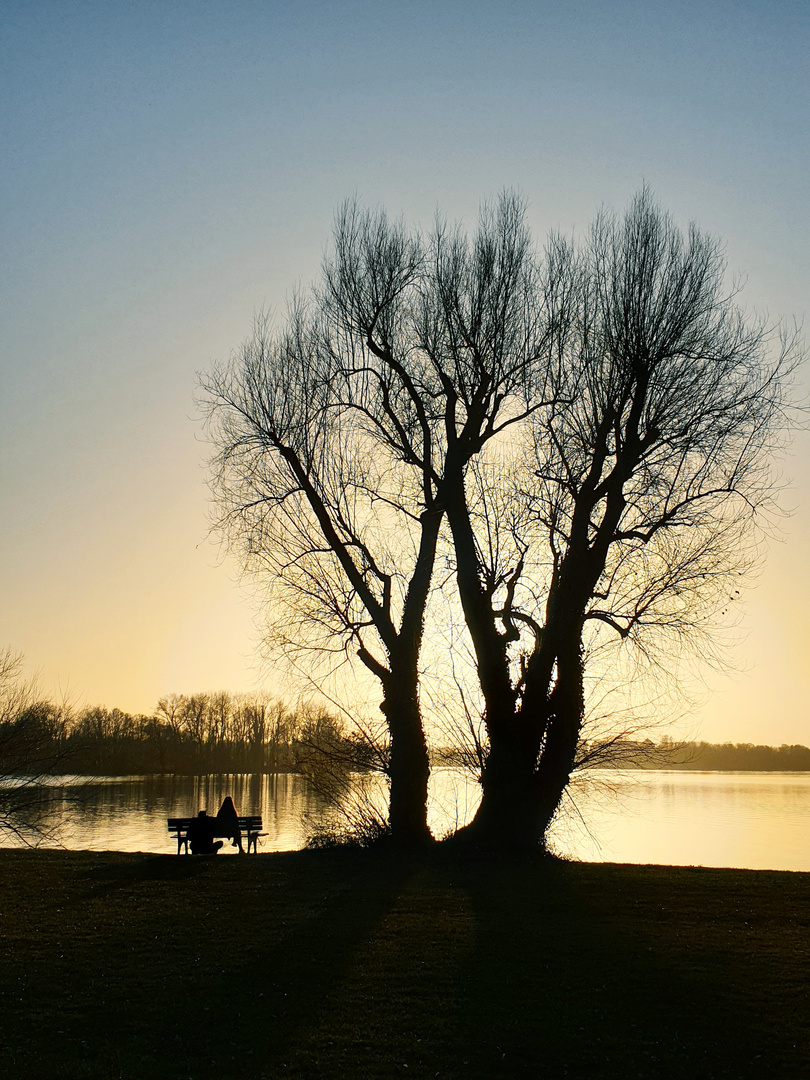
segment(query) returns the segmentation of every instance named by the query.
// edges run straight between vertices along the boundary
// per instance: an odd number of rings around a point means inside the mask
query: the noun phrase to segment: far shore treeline
[[[130,714],[117,708],[89,707],[77,710],[44,699],[28,704],[15,716],[0,723],[0,745],[13,742],[13,729],[24,730],[28,742],[37,746],[37,761],[53,761],[53,767],[43,771],[95,775],[153,773],[199,774],[213,772],[278,772],[305,771],[314,750],[362,765],[366,752],[361,739],[346,732],[340,721],[307,704],[292,710],[280,701],[259,695],[236,695],[223,692],[162,697],[152,715]]]
[[[15,730],[25,729],[29,741],[35,734],[39,760],[52,759],[54,772],[96,775],[153,773],[308,772],[314,750],[357,768],[370,767],[381,758],[377,749],[357,733],[348,731],[341,720],[307,703],[293,708],[280,700],[261,695],[220,693],[173,694],[161,699],[152,715],[130,714],[119,709],[97,706],[78,709],[46,700],[30,701],[15,715],[0,720],[0,745],[9,740]],[[696,770],[810,771],[810,748],[800,745],[713,744],[705,742],[677,742],[664,738],[661,742],[617,740],[604,747],[596,745],[583,747],[583,765],[591,761],[595,767]],[[435,765],[462,765],[468,757],[463,748],[440,747],[431,754]]]
[[[637,742],[626,740],[615,744],[616,758],[612,765],[627,768],[710,771],[810,771],[810,748],[803,745],[786,745],[774,746],[745,743],[678,742],[665,738],[658,744],[648,741]]]

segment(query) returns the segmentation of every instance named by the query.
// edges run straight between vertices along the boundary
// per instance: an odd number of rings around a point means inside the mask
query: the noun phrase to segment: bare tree
[[[725,268],[719,244],[692,227],[683,235],[644,190],[622,220],[602,213],[584,245],[553,236],[541,261],[533,252],[521,200],[509,193],[483,212],[474,238],[440,220],[427,240],[348,202],[336,220],[333,256],[326,261],[321,287],[294,302],[285,329],[277,335],[263,316],[239,353],[202,384],[216,453],[213,484],[222,512],[219,523],[248,566],[269,575],[282,647],[361,664],[380,681],[389,740],[390,825],[399,839],[425,839],[428,765],[419,698],[420,660],[434,564],[447,520],[452,563],[481,693],[488,745],[478,744],[484,797],[469,834],[518,844],[542,841],[579,755],[585,706],[585,667],[614,639],[650,659],[657,639],[671,647],[703,633],[709,641],[714,620],[757,562],[756,540],[774,505],[770,455],[786,431],[798,341],[744,315],[724,285]]]
[[[0,831],[12,834],[22,843],[33,845],[52,832],[48,822],[50,803],[47,790],[48,779],[63,765],[68,755],[66,740],[70,709],[40,699],[35,682],[24,678],[22,671],[23,657],[7,647],[0,651]]]
[[[294,303],[284,331],[275,336],[264,316],[233,361],[202,382],[211,434],[217,448],[212,481],[221,511],[220,526],[248,567],[265,571],[274,584],[277,624],[283,624],[282,645],[340,658],[357,657],[380,682],[389,737],[390,825],[398,839],[425,839],[429,762],[419,703],[419,660],[434,562],[448,500],[464,501],[465,469],[486,444],[543,406],[551,335],[548,296],[530,246],[521,200],[507,193],[494,208],[485,207],[473,240],[439,220],[429,240],[347,202],[337,217],[333,256],[326,262],[321,288]]]
[[[505,493],[503,469],[480,484],[477,498],[446,502],[456,548],[459,589],[475,651],[489,741],[480,809],[467,834],[499,843],[535,844],[543,839],[578,759],[585,706],[585,659],[610,637],[651,657],[675,651],[689,636],[705,641],[758,560],[757,540],[776,509],[772,451],[781,445],[790,422],[792,374],[801,355],[798,337],[743,314],[725,284],[725,265],[719,243],[692,226],[683,234],[643,190],[622,219],[602,212],[583,245],[552,237],[547,257],[569,284],[567,318],[556,326],[561,362],[546,369],[555,383],[550,405],[533,413],[509,448],[510,470]],[[492,520],[501,530],[493,543]]]
[[[315,646],[346,656],[351,649],[380,681],[391,740],[391,828],[399,840],[427,839],[426,813],[428,758],[418,705],[417,668],[424,612],[441,518],[431,467],[431,433],[404,363],[408,348],[403,325],[403,295],[416,281],[422,262],[420,243],[381,215],[363,215],[350,205],[337,220],[335,260],[326,267],[324,294],[292,308],[286,330],[274,338],[267,318],[258,319],[251,338],[227,368],[218,370],[203,386],[217,448],[214,485],[223,510],[222,527],[249,567],[268,570],[275,583],[275,601],[289,612],[285,637],[288,645]],[[381,433],[378,441],[368,438],[369,428]]]

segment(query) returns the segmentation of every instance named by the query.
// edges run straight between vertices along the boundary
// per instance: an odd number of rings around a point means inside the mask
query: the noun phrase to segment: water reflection
[[[559,854],[589,861],[678,864],[810,871],[810,773],[706,773],[618,770],[593,770],[578,777],[550,838]],[[242,814],[261,814],[265,826],[260,851],[298,850],[312,831],[330,820],[331,812],[303,778],[297,775],[219,774],[203,776],[153,776],[56,779],[48,788],[50,822],[59,826],[58,842],[46,841],[46,845],[88,850],[172,852],[177,848],[165,825],[169,816],[193,816],[201,807],[214,814],[228,793]],[[471,819],[479,802],[479,787],[466,773],[451,769],[435,769],[431,779],[430,824],[435,836],[441,836]],[[13,846],[14,839],[0,833],[0,845]],[[227,844],[221,851],[230,855],[236,851]]]
[[[262,849],[268,851],[293,850],[302,847],[313,824],[327,819],[329,811],[301,776],[291,774],[214,774],[201,776],[152,775],[131,777],[56,778],[47,791],[49,805],[48,824],[57,830],[55,838],[45,840],[42,846],[95,851],[102,850],[164,852],[175,850],[175,843],[167,830],[167,817],[196,815],[200,808],[215,814],[226,794],[231,795],[241,815],[262,815],[264,836],[260,841]],[[0,835],[0,846],[15,846],[14,838]],[[236,854],[236,850],[226,844],[221,853]]]
[[[678,771],[594,770],[582,775],[572,787],[569,811],[554,828],[558,849],[573,857],[589,861],[607,861],[810,871],[810,773],[695,772]]]

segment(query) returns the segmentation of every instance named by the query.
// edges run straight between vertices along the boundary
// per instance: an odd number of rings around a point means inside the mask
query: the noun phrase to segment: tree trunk
[[[511,723],[490,724],[490,751],[482,775],[482,800],[473,821],[458,833],[459,840],[505,849],[511,848],[534,849],[545,846],[547,833],[569,781],[573,769],[584,709],[581,652],[578,640],[557,657],[557,676],[554,688],[546,697],[543,708],[530,718],[515,714]]]
[[[443,514],[443,510],[436,505],[422,514],[419,553],[404,601],[401,625],[395,646],[388,649],[389,673],[382,677],[385,699],[383,706],[391,739],[389,819],[393,841],[406,845],[428,843],[433,839],[427,823],[427,803],[430,766],[418,695],[419,675],[418,665],[424,629],[424,616]]]
[[[457,833],[459,841],[495,847],[499,849],[523,849],[537,846],[539,838],[533,826],[535,817],[533,810],[535,798],[533,761],[523,748],[499,738],[491,747],[482,775],[482,799],[475,816],[470,824]]]
[[[424,844],[433,840],[427,822],[428,783],[430,770],[427,745],[422,724],[418,698],[416,664],[412,665],[412,670],[403,670],[407,665],[392,664],[392,673],[385,686],[385,699],[381,707],[387,721],[391,740],[389,821],[392,841],[402,845]]]
[[[581,648],[578,641],[570,646],[558,658],[557,682],[552,695],[553,713],[547,728],[544,747],[535,772],[534,829],[545,845],[548,829],[556,813],[573,771],[584,712],[583,671]]]

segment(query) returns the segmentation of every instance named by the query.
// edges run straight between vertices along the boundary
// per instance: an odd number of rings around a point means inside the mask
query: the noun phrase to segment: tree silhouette
[[[349,201],[336,217],[333,254],[325,263],[320,287],[294,301],[284,329],[277,335],[264,315],[235,358],[203,381],[203,398],[215,447],[213,482],[222,530],[249,568],[266,571],[273,581],[283,648],[359,659],[382,685],[382,708],[389,736],[390,825],[397,839],[427,839],[426,808],[429,761],[419,702],[419,662],[426,609],[447,496],[457,499],[467,466],[488,442],[545,403],[535,379],[548,361],[553,314],[532,253],[519,198],[505,193],[494,208],[484,207],[474,238],[439,221],[428,240]]]
[[[23,656],[4,646],[0,651],[0,833],[10,834],[23,844],[34,846],[52,831],[48,824],[49,797],[47,787],[48,778],[67,764],[71,754],[66,739],[70,710],[65,704],[58,705],[40,698],[35,681],[25,679],[22,672]]]
[[[680,231],[644,189],[622,218],[602,212],[582,244],[553,235],[541,256],[533,250],[521,198],[508,192],[482,211],[473,237],[439,218],[427,238],[349,201],[337,215],[333,246],[318,287],[296,298],[279,333],[263,315],[239,353],[202,382],[215,454],[212,477],[222,531],[248,568],[261,571],[272,584],[277,641],[286,652],[362,663],[380,682],[387,733],[391,831],[403,841],[427,840],[428,751],[420,703],[420,664],[432,592],[449,584],[433,580],[437,553],[450,566],[480,689],[484,727],[481,809],[464,834],[498,844],[542,843],[577,760],[585,711],[585,665],[594,648],[612,640],[651,656],[686,638],[705,635],[757,560],[756,539],[775,504],[770,460],[789,423],[791,377],[800,355],[798,338],[743,314],[726,286],[721,245],[694,227]]]
[[[558,340],[564,362],[548,370],[554,380],[553,405],[532,414],[522,441],[512,447],[510,481],[487,474],[475,505],[448,502],[448,515],[457,543],[459,585],[481,677],[489,752],[482,775],[483,801],[468,833],[502,843],[531,844],[543,839],[574,768],[583,729],[585,658],[610,638],[648,655],[655,648],[666,667],[686,636],[703,644],[758,559],[756,541],[776,508],[771,452],[781,444],[790,421],[792,375],[800,356],[799,338],[743,314],[724,285],[725,267],[720,244],[692,226],[683,234],[644,189],[622,218],[602,212],[582,245],[553,236],[547,259],[569,268],[562,276],[576,282],[571,318]],[[497,513],[503,536],[496,548],[480,539]],[[475,536],[476,563],[468,556]]]

